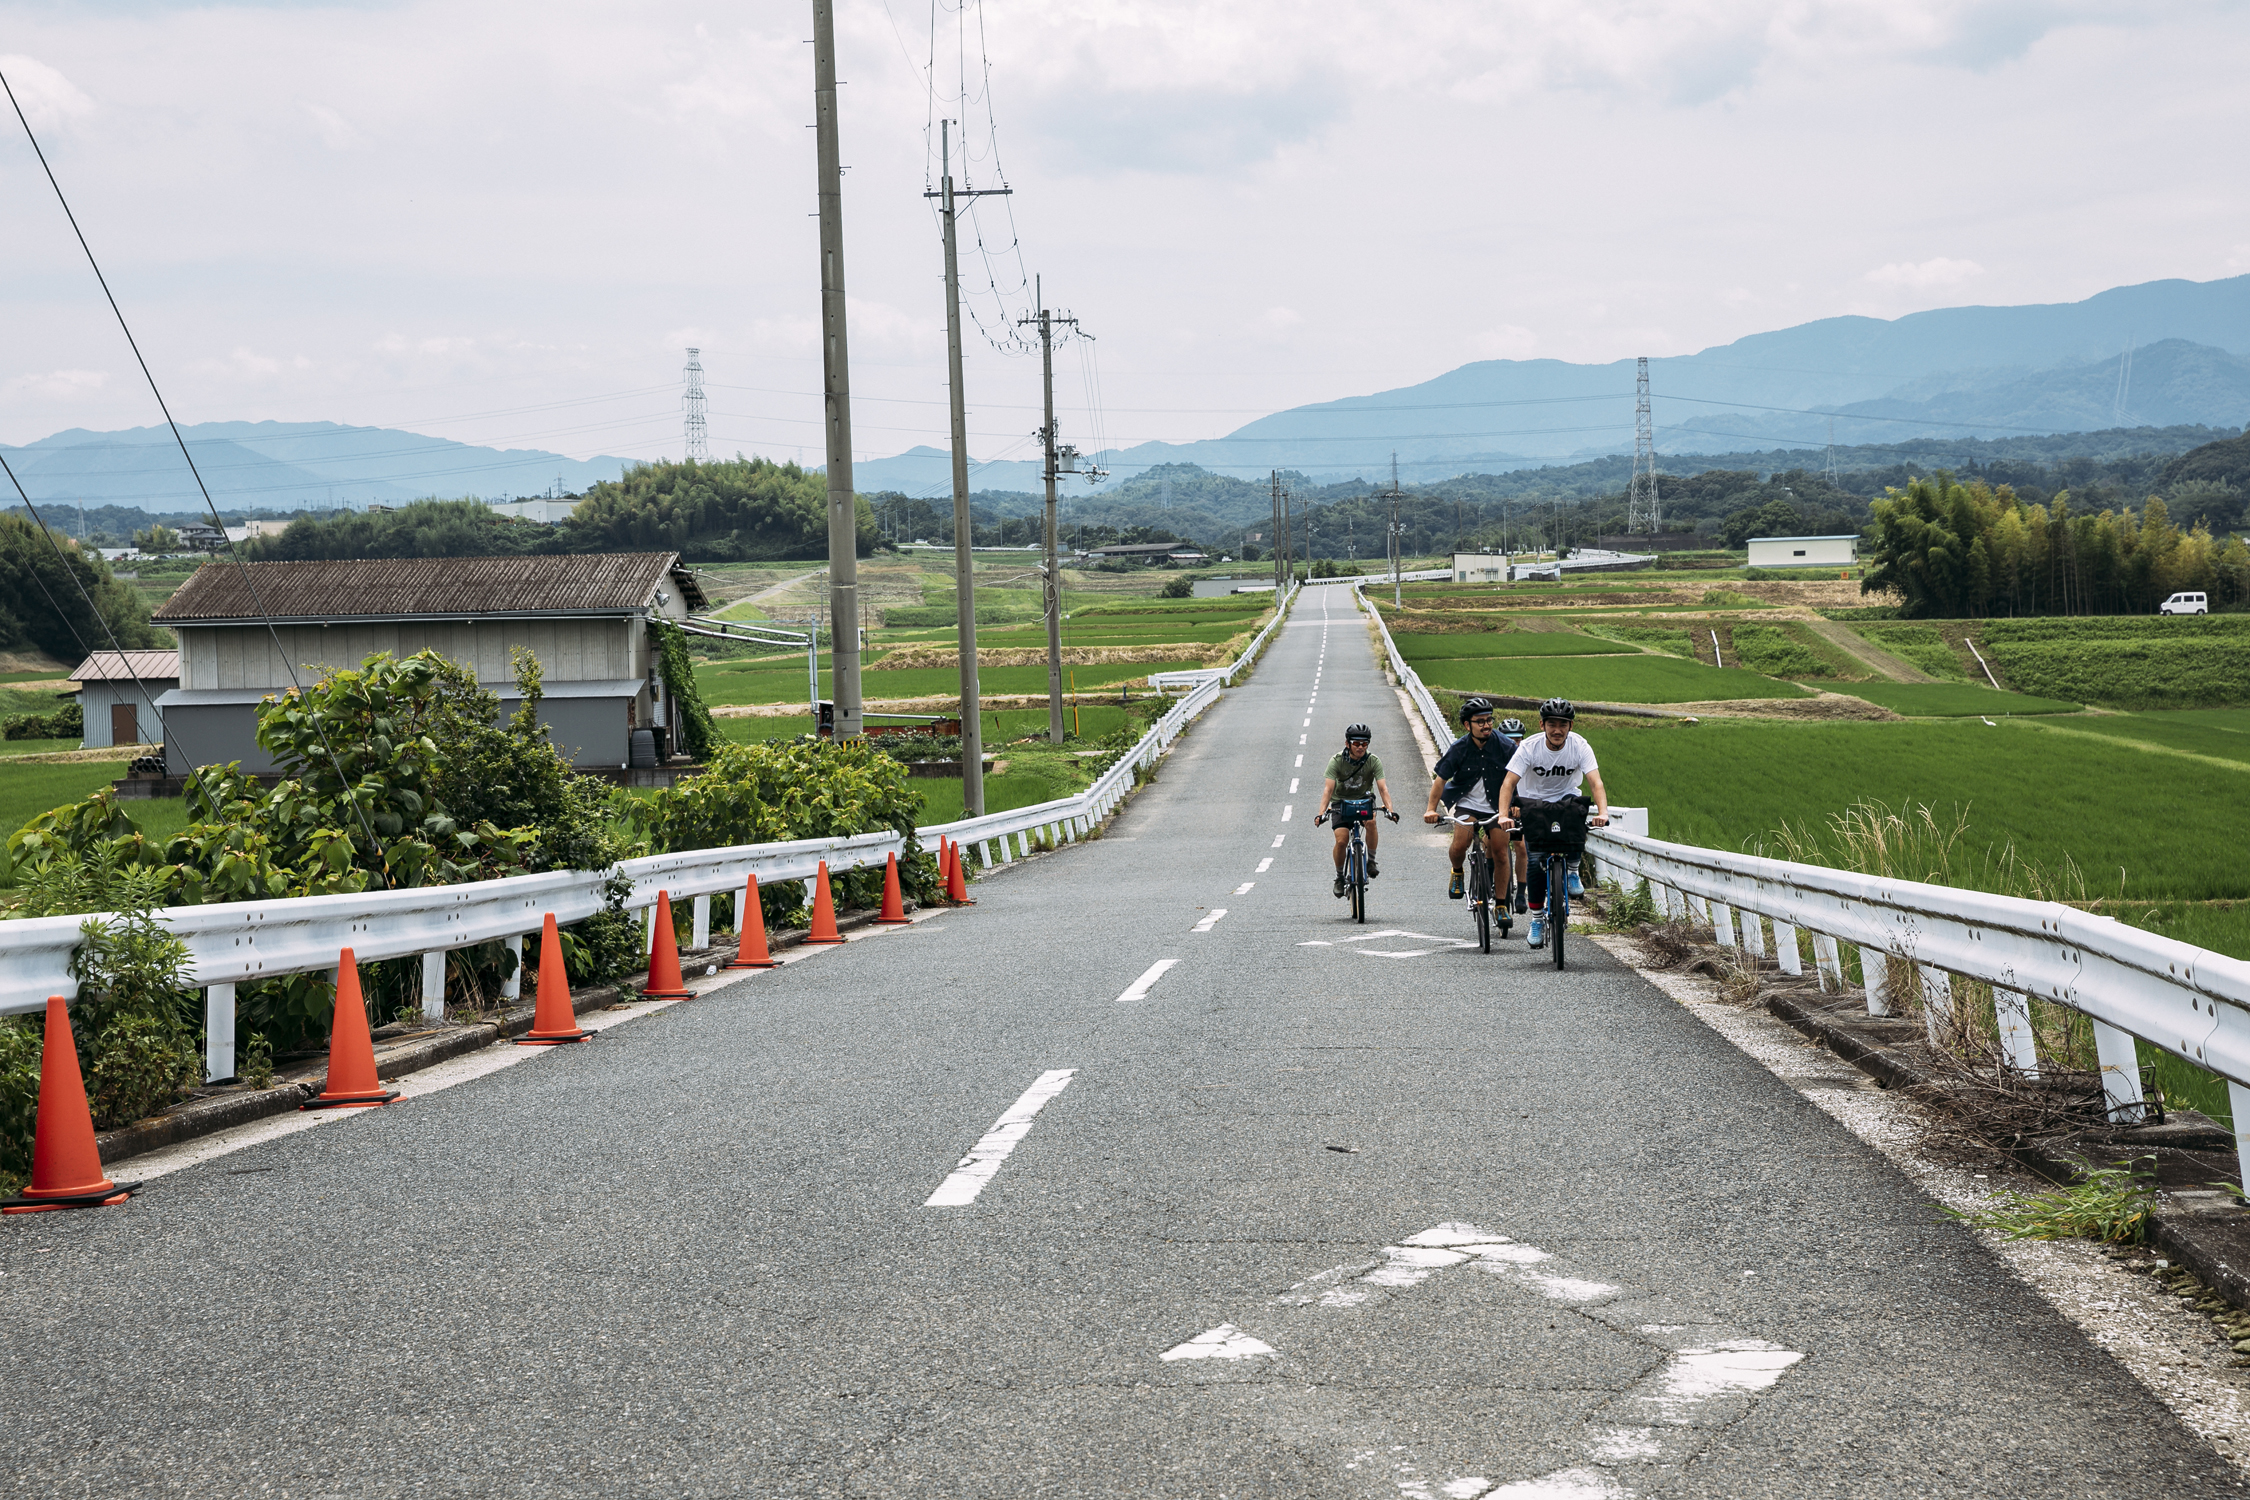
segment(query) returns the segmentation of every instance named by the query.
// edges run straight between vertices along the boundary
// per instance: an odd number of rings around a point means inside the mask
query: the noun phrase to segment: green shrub
[[[0,1017],[0,1195],[14,1195],[29,1179],[43,1047],[40,1020],[36,1017]]]
[[[936,893],[935,861],[921,855],[915,831],[921,802],[903,764],[867,745],[801,739],[720,744],[702,773],[635,804],[634,817],[655,853],[853,835],[891,828],[906,836],[906,852],[900,861],[902,885],[919,900]],[[879,867],[832,877],[839,906],[867,906],[880,899],[883,871]],[[760,886],[766,917],[775,922],[790,921],[805,902],[799,881]]]
[[[1193,580],[1185,575],[1168,579],[1158,591],[1158,597],[1168,599],[1184,599],[1193,597]]]
[[[15,715],[0,723],[0,738],[11,741],[76,738],[83,737],[83,720],[81,704],[74,702],[49,713]]]

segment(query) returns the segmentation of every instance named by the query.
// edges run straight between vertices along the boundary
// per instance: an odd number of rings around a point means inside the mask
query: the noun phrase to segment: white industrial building
[[[1856,548],[1859,537],[1855,535],[1795,537],[1756,537],[1748,540],[1748,566],[1755,568],[1829,567],[1846,568],[1857,565]]]

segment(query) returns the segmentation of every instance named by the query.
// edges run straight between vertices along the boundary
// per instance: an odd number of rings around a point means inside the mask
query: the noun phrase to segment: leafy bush
[[[905,835],[907,854],[900,859],[902,884],[921,900],[936,894],[934,861],[920,855],[915,829],[921,802],[902,764],[868,745],[804,740],[720,744],[703,773],[640,802],[634,815],[655,853],[851,835],[891,828]],[[838,904],[864,906],[880,899],[882,871],[878,868],[835,878]],[[799,881],[760,887],[767,919],[782,922],[804,904]]]
[[[669,622],[658,622],[657,634],[660,650],[660,668],[666,692],[679,705],[681,721],[681,749],[697,760],[705,758],[719,737],[714,721],[697,690],[693,663],[688,654],[685,633]],[[517,648],[519,657],[531,657],[527,649]]]
[[[1167,580],[1158,592],[1158,597],[1169,599],[1183,599],[1193,597],[1193,580],[1184,574]]]
[[[83,715],[80,703],[73,702],[47,714],[28,713],[12,716],[0,724],[0,739],[11,740],[57,739],[83,736]]]

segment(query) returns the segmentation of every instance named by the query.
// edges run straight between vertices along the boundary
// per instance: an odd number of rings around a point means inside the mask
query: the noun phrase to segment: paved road
[[[1345,598],[1314,591],[1252,680],[1209,713],[1105,838],[980,883],[978,907],[825,954],[450,1090],[257,1146],[164,1179],[126,1209],[10,1220],[0,1236],[0,1397],[12,1494],[1466,1497],[2234,1494],[2222,1460],[1852,1135],[1590,944],[1561,979],[1534,954],[1446,947],[1468,924],[1442,893],[1442,852],[1400,826],[1362,929],[1329,894],[1315,778],[1349,719],[1371,720],[1402,804],[1421,795],[1411,737]],[[1662,788],[1615,787],[1620,802],[1663,804]]]

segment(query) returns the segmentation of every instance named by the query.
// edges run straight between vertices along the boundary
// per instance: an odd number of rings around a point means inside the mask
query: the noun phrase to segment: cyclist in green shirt
[[[1376,854],[1378,838],[1374,815],[1378,795],[1383,813],[1396,821],[1379,757],[1370,753],[1371,731],[1366,724],[1353,724],[1346,729],[1346,749],[1333,757],[1327,767],[1319,817],[1334,816],[1335,834],[1333,857],[1337,873],[1333,893],[1340,898],[1347,892],[1343,869],[1350,829],[1355,823],[1366,821],[1367,875],[1372,880],[1378,873]]]

